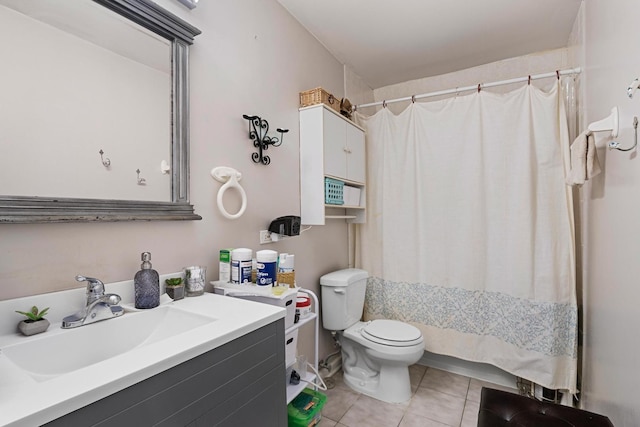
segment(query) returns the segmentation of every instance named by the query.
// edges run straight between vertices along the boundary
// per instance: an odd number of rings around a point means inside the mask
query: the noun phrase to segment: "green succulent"
[[[49,307],[46,308],[41,311],[38,310],[37,306],[33,306],[29,312],[16,311],[16,312],[25,316],[30,320],[35,321],[42,320],[49,309]]]
[[[178,286],[182,283],[182,278],[178,277],[179,278],[170,278],[165,280],[165,283],[166,285],[171,287]]]

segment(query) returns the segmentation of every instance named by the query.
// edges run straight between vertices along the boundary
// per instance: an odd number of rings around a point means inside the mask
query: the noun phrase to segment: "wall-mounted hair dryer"
[[[268,230],[272,233],[274,233],[285,236],[296,236],[300,234],[300,226],[301,220],[299,216],[294,216],[290,215],[277,218],[271,222]]]

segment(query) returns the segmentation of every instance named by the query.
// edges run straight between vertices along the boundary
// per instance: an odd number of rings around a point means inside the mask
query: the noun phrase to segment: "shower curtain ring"
[[[477,92],[480,93],[481,91],[481,83],[479,83],[477,87]]]
[[[387,105],[386,100],[383,100],[383,104],[382,102],[383,108],[386,108]]]
[[[531,75],[529,75],[528,78],[528,85],[531,85]]]
[[[412,95],[411,98],[412,103],[415,103],[415,95]]]
[[[560,74],[559,70],[556,70],[557,81],[558,80],[560,80]]]

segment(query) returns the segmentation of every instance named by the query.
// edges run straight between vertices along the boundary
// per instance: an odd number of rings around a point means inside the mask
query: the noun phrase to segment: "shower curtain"
[[[485,91],[435,102],[413,103],[397,116],[385,107],[369,118],[359,114],[356,119],[367,131],[367,222],[359,229],[358,265],[369,272],[364,319],[384,318],[401,320],[417,326],[424,333],[426,350],[471,361],[488,363],[551,389],[563,389],[576,393],[577,353],[577,318],[572,190],[563,183],[569,159],[567,122],[558,82],[548,93],[529,84],[505,95]]]

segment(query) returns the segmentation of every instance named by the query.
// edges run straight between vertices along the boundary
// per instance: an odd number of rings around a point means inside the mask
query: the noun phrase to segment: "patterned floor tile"
[[[406,413],[403,418],[399,426],[400,427],[450,427],[445,424],[414,414],[410,413]]]
[[[460,425],[465,403],[465,399],[460,397],[423,387],[419,387],[416,393],[413,397],[407,411],[409,413],[415,414],[447,425],[456,427]]]
[[[324,392],[327,396],[327,402],[322,411],[322,418],[319,427],[476,427],[482,386],[518,393],[516,389],[501,386],[436,369],[413,364],[409,369],[413,395],[409,402],[401,404],[393,404],[380,401],[354,391],[344,383],[342,371],[332,377],[332,388]]]
[[[383,402],[364,395],[361,395],[357,400],[340,420],[340,423],[350,427],[397,427],[403,417],[406,408],[404,405],[400,405]]]
[[[465,406],[463,413],[462,423],[461,423],[460,427],[476,427],[478,421],[479,403],[467,400]]]
[[[433,368],[428,368],[419,386],[435,390],[455,396],[466,398],[469,387],[470,379],[467,377],[460,375]]]
[[[327,396],[327,401],[322,410],[322,416],[339,422],[344,415],[359,398],[360,394],[350,389],[341,388],[337,386],[324,392]]]

